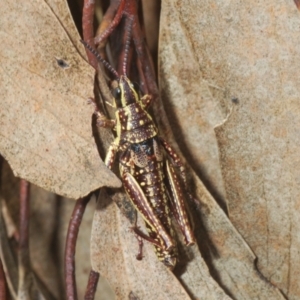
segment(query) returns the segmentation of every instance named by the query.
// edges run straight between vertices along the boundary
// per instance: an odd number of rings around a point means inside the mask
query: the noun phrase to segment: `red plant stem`
[[[84,295],[84,300],[93,300],[96,292],[98,282],[100,275],[99,273],[92,270],[90,272],[88,283],[86,290],[85,297]]]
[[[7,298],[7,292],[6,281],[5,274],[3,268],[2,262],[0,259],[0,299],[6,300]]]
[[[82,19],[83,39],[86,42],[95,49],[94,38],[93,24],[94,14],[95,4],[95,0],[84,0],[83,12]],[[98,63],[96,57],[86,49],[86,51],[89,63],[97,70],[98,68]]]
[[[300,9],[300,0],[294,0],[295,3],[298,9],[299,11]]]
[[[142,64],[140,60],[136,57],[136,64],[139,76],[140,88],[141,91],[143,95],[148,94],[150,94],[147,84],[144,74],[142,70]]]
[[[155,100],[158,96],[158,88],[156,82],[154,69],[149,55],[147,49],[145,45],[144,36],[141,29],[138,19],[138,15],[137,0],[127,0],[125,8],[125,13],[134,18],[132,29],[132,35],[134,42],[136,51],[138,58],[141,62],[142,70],[150,93]]]
[[[83,198],[79,198],[76,202],[69,224],[66,241],[65,254],[65,275],[66,295],[68,300],[78,300],[77,293],[75,273],[75,261],[76,243],[79,229],[85,209],[91,197],[87,196]]]
[[[0,153],[0,179],[2,178],[2,168],[4,159],[3,158]],[[0,185],[1,185],[1,181],[0,181]]]
[[[30,264],[29,253],[29,222],[30,204],[29,200],[30,190],[30,184],[27,180],[21,179],[20,184],[20,210],[19,233],[19,265],[22,265],[25,269],[26,270],[30,269],[29,262]]]
[[[94,40],[95,44],[97,45],[103,42],[113,31],[118,25],[120,22],[123,15],[124,8],[125,4],[125,0],[120,0],[120,3],[118,3],[114,0],[115,1],[111,1],[111,3],[103,18],[101,23],[97,31],[97,35]],[[118,7],[117,11],[116,12],[116,7]],[[112,19],[113,14],[114,18]]]
[[[0,299],[2,299],[6,300],[7,298],[6,286],[6,282],[5,275],[2,263],[2,261],[0,258]],[[2,171],[3,158],[0,154],[0,186],[1,188]]]
[[[126,42],[130,42],[131,38],[131,34],[132,20],[128,18],[126,18],[124,26],[124,30],[122,40],[122,50],[119,55],[118,60],[118,68],[117,70],[119,74],[125,75],[129,76],[131,62],[132,58],[133,50],[132,46],[129,47],[128,52],[129,53],[125,54],[125,46]],[[125,59],[125,55],[127,55],[127,57],[126,66],[124,66]],[[124,69],[127,70],[126,74],[124,73]],[[130,41],[129,39],[130,36]]]

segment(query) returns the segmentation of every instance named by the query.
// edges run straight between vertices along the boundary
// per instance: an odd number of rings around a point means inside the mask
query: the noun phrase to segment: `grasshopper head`
[[[118,84],[112,91],[112,93],[115,99],[116,107],[120,108],[124,107],[133,103],[138,103],[139,99],[138,93],[132,82],[125,75],[121,75],[118,80]]]

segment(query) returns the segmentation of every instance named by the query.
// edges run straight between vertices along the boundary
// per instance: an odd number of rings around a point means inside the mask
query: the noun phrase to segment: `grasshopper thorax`
[[[123,75],[119,77],[117,81],[118,85],[112,91],[112,93],[114,97],[117,109],[118,108],[122,108],[131,104],[136,103],[139,101],[139,96],[136,89],[133,84],[128,78],[127,76]]]

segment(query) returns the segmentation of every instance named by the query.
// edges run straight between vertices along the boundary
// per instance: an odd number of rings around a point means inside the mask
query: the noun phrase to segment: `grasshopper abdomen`
[[[175,266],[177,253],[176,248],[171,217],[170,203],[167,188],[165,184],[166,177],[165,174],[165,158],[162,150],[158,143],[157,138],[154,137],[142,142],[131,144],[120,158],[120,169],[122,178],[130,176],[130,182],[124,181],[124,186],[127,193],[137,209],[142,215],[146,222],[146,226],[149,236],[155,247],[156,253],[159,259],[165,263],[168,267],[172,268]],[[151,214],[155,216],[154,223]],[[143,207],[149,205],[148,210]]]

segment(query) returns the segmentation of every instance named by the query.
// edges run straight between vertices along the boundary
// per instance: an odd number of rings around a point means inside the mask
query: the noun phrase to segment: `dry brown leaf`
[[[186,158],[215,195],[224,203],[225,196],[220,167],[217,143],[213,128],[223,120],[230,109],[231,103],[231,96],[235,96],[237,91],[233,87],[237,78],[232,78],[231,69],[238,69],[240,78],[241,72],[246,71],[249,66],[243,66],[243,58],[236,61],[232,49],[239,48],[240,53],[247,54],[248,37],[245,32],[246,28],[235,22],[238,18],[243,21],[243,15],[248,13],[248,18],[265,15],[262,9],[264,5],[271,11],[280,11],[283,7],[276,8],[273,4],[262,4],[258,8],[257,3],[242,3],[235,1],[225,5],[224,3],[198,2],[164,1],[162,5],[159,58],[160,84],[163,102],[172,125],[172,129],[177,129],[175,134],[177,141]],[[254,267],[255,256],[225,215],[208,193],[201,183],[197,181],[197,195],[200,200],[202,231],[202,241],[199,245],[203,256],[210,269],[211,275],[230,296],[237,299],[284,299],[279,291],[267,282]],[[230,42],[230,37],[239,34],[240,37],[244,37],[243,43]],[[290,12],[295,15],[297,10],[291,4]],[[239,185],[238,180],[232,180],[231,185]],[[247,85],[246,80],[239,91]],[[235,16],[239,8],[239,17]],[[249,54],[253,62],[253,54]],[[185,284],[189,289],[189,281]],[[251,95],[251,87],[248,93]]]
[[[145,243],[143,261],[136,261],[137,242],[130,228],[130,223],[107,197],[101,198],[94,216],[91,246],[92,267],[108,280],[118,299],[223,299],[284,299],[279,291],[260,275],[254,265],[255,254],[262,273],[291,299],[299,298],[297,259],[298,206],[297,201],[297,145],[298,111],[296,81],[298,77],[299,37],[300,18],[292,2],[265,3],[232,1],[228,3],[166,1],[162,3],[160,50],[160,84],[163,102],[179,145],[185,157],[224,208],[226,190],[230,218],[253,250],[254,254],[200,181],[195,179],[197,196],[200,201],[199,211],[194,212],[197,240],[203,259],[196,246],[182,252],[190,260],[183,272],[175,271],[176,277],[158,261],[151,245]],[[116,177],[104,172],[91,133],[91,120],[92,108],[86,105],[86,99],[92,95],[93,72],[81,58],[77,51],[84,53],[64,2],[57,1],[45,2],[36,0],[28,4],[18,1],[4,4],[0,19],[1,30],[0,85],[2,104],[0,119],[0,151],[9,161],[17,174],[58,193],[76,198],[102,185],[119,186]],[[224,124],[216,129],[221,157],[222,174],[220,170],[218,147],[213,128],[226,117],[233,105],[232,112]],[[80,246],[79,261],[87,257],[85,242],[79,242]],[[63,59],[70,67],[63,69],[58,66],[56,58]],[[82,274],[87,277],[89,265],[83,264]],[[82,296],[85,283],[80,278],[79,287]],[[235,104],[231,103],[231,97],[239,97]],[[37,265],[41,278],[44,270]]]
[[[229,216],[233,223],[253,250],[258,258],[258,268],[267,279],[282,290],[288,299],[300,299],[299,272],[299,250],[300,246],[299,235],[300,228],[299,181],[299,158],[300,140],[299,136],[300,116],[299,64],[300,58],[300,15],[293,2],[280,1],[269,3],[252,3],[248,1],[239,9],[223,11],[214,11],[215,18],[221,21],[218,25],[223,28],[223,35],[219,37],[219,44],[207,50],[213,55],[220,52],[225,64],[230,67],[223,71],[224,83],[232,94],[238,98],[225,122],[216,128],[216,132],[219,144],[223,174],[227,195]],[[230,20],[227,29],[225,24],[227,19]]]
[[[56,299],[62,299],[61,295],[64,294],[64,289],[63,278],[60,273],[60,270],[64,268],[60,265],[58,260],[58,253],[64,252],[65,242],[59,242],[57,238],[58,233],[61,229],[63,223],[68,222],[68,218],[64,219],[58,217],[59,209],[61,200],[54,194],[33,185],[31,185],[30,210],[30,256],[32,269],[33,269],[37,278],[43,283]],[[74,201],[70,201],[74,206]]]
[[[253,262],[255,257],[249,248],[201,183],[197,182],[197,193],[201,200],[201,211],[197,213],[198,217],[202,221],[196,220],[196,231],[197,239],[205,260],[201,256],[196,246],[190,248],[184,255],[184,260],[190,261],[183,268],[174,271],[178,279],[157,259],[152,246],[145,242],[144,247],[144,256],[142,262],[135,259],[138,249],[137,241],[132,232],[130,223],[106,194],[102,194],[94,217],[91,241],[91,257],[93,270],[98,272],[107,279],[117,299],[126,299],[131,292],[140,299],[232,299],[225,294],[232,295],[234,299],[284,299],[278,290],[264,280],[254,267]],[[144,228],[140,218],[139,227]],[[210,266],[209,271],[205,262]],[[181,259],[183,259],[183,254],[181,250]],[[187,294],[183,292],[185,287]]]
[[[98,272],[107,279],[112,289],[115,293],[116,299],[127,299],[131,292],[139,299],[190,299],[188,294],[173,273],[166,268],[157,258],[154,252],[154,248],[147,243],[144,244],[143,259],[139,262],[135,256],[138,250],[138,243],[131,229],[131,224],[120,211],[115,204],[110,201],[106,194],[102,194],[94,218],[91,243],[91,256],[93,269]],[[194,286],[189,286],[189,292],[194,295],[197,290],[197,296],[202,299],[230,299],[219,287],[210,276],[207,267],[196,248],[190,255],[194,256],[193,264],[188,264],[186,272],[182,279],[185,284],[188,280],[184,277],[189,276],[190,282],[193,282]],[[140,222],[139,227],[144,228],[143,224]]]
[[[93,108],[87,105],[87,98],[93,95],[93,71],[82,58],[69,38],[69,33],[73,40],[79,41],[79,35],[74,36],[75,29],[69,29],[73,25],[67,10],[65,5],[53,1],[51,9],[44,1],[36,0],[27,4],[22,1],[6,1],[3,5],[0,18],[1,35],[0,74],[1,107],[0,124],[0,152],[9,162],[13,169],[15,174],[55,193],[73,198],[78,198],[101,186],[106,185],[115,187],[120,186],[120,182],[113,173],[108,170],[100,159],[92,134],[91,125],[91,119]],[[76,45],[80,50],[84,52],[82,46]],[[64,22],[65,30],[59,22]],[[57,10],[55,14],[52,9]]]
[[[220,168],[217,144],[213,127],[226,117],[226,110],[222,101],[225,94],[225,87],[219,86],[218,83],[206,81],[202,69],[200,42],[196,37],[202,29],[198,23],[201,19],[198,14],[199,9],[202,10],[202,4],[190,2],[181,3],[177,0],[175,6],[173,1],[164,1],[162,7],[160,25],[159,74],[159,84],[164,106],[167,113],[178,144],[187,161],[192,165],[208,188],[225,208],[225,195]],[[222,100],[214,98],[218,95]]]

